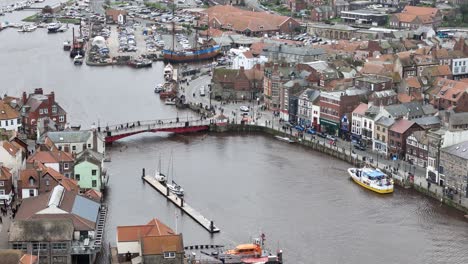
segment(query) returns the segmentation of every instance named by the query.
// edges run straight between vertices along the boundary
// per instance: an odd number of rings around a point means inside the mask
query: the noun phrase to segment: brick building
[[[310,19],[315,22],[325,21],[328,20],[334,16],[334,11],[332,7],[330,6],[322,5],[324,6],[320,6],[313,8],[310,12]]]
[[[384,90],[382,91],[372,92],[368,98],[369,102],[370,103],[377,106],[383,105],[384,106],[392,105],[393,104],[398,103],[398,97],[397,93],[393,90]]]
[[[429,93],[430,102],[436,109],[443,110],[453,109],[456,112],[468,112],[468,83],[453,80],[449,80],[442,78],[437,78],[434,82],[428,93]]]
[[[159,220],[155,218],[145,225],[121,226],[117,226],[117,253],[119,262],[131,261],[135,257],[141,256],[145,264],[148,263],[180,264],[184,263],[184,249],[182,236],[181,234],[177,234],[170,228]]]
[[[396,28],[400,28],[411,29],[415,30],[422,26],[438,27],[442,21],[442,15],[440,11],[436,8],[426,7],[413,6],[407,5],[400,13],[396,13],[390,16],[390,27]]]
[[[12,200],[13,195],[14,195],[13,191],[13,187],[12,174],[10,171],[10,169],[2,165],[0,165],[0,204],[9,204]]]
[[[227,5],[218,5],[209,8],[205,11],[209,18],[209,23],[211,28],[222,29],[232,31],[246,35],[255,35],[262,36],[265,34],[286,33],[294,32],[301,24],[291,17],[282,16],[265,12],[256,12],[242,9]]]
[[[426,135],[426,131],[415,131],[407,137],[406,142],[406,148],[407,146],[406,155],[406,161],[423,168],[427,168],[428,150],[428,139]]]
[[[392,78],[384,76],[376,75],[363,75],[365,76],[356,77],[354,81],[354,85],[356,88],[366,90],[368,94],[374,92],[392,89],[393,82]]]
[[[63,130],[67,122],[66,113],[62,107],[56,102],[54,92],[47,94],[43,94],[43,88],[36,88],[33,93],[28,95],[24,91],[23,93],[20,105],[21,122],[25,133],[31,136],[37,135],[36,134],[37,127],[39,123],[46,130]]]
[[[232,69],[216,68],[213,73],[212,86],[213,97],[217,99],[230,100],[250,100],[261,97],[263,90],[263,72],[260,67],[260,65],[255,65],[257,66],[249,70],[245,70],[243,66],[238,69]]]
[[[327,132],[328,134],[335,135],[339,135],[348,134],[351,128],[348,123],[348,131],[342,131],[342,120],[345,115],[348,114],[347,119],[349,120],[350,115],[353,111],[359,104],[364,95],[363,91],[356,89],[349,89],[344,91],[326,92],[322,92],[320,95],[320,121],[321,131]]]
[[[406,141],[408,136],[415,131],[422,130],[422,128],[414,122],[404,119],[399,119],[390,127],[389,132],[389,152],[392,157],[396,157],[399,159],[404,159],[406,151],[407,141]]]

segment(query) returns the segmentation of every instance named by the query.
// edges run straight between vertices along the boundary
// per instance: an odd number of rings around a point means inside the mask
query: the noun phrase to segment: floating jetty
[[[208,232],[213,233],[217,233],[221,230],[215,226],[213,221],[206,218],[200,213],[192,207],[185,202],[183,198],[179,197],[168,190],[170,189],[163,185],[153,177],[147,175],[143,175],[142,178],[155,189],[164,196],[175,205],[192,218],[208,231]]]

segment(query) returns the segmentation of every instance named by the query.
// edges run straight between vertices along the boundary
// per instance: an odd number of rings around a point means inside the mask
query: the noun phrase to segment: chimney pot
[[[43,94],[43,89],[41,88],[36,88],[34,91],[35,94]]]

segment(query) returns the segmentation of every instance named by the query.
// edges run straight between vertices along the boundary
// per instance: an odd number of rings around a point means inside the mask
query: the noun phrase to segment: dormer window
[[[53,106],[52,107],[52,113],[55,113],[53,114],[57,113],[57,106],[55,105]]]
[[[35,185],[35,179],[32,177],[30,177],[29,180],[29,185],[31,186]]]

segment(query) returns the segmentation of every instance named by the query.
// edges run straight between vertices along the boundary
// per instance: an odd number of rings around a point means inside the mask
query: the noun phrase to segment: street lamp
[[[208,84],[209,92],[209,103],[210,111],[212,106],[211,104],[211,102],[212,94],[211,96],[212,92],[212,88],[211,84]]]

